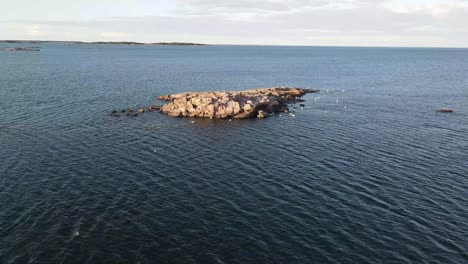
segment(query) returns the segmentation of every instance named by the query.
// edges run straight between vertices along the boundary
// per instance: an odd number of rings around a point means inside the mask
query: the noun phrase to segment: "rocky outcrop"
[[[217,118],[250,118],[255,117],[262,118],[267,117],[273,113],[278,112],[288,112],[288,104],[297,102],[301,96],[307,93],[317,92],[319,90],[288,87],[274,87],[272,88],[264,88],[240,91],[210,92],[191,92],[159,96],[157,99],[170,102],[159,108],[160,112],[176,117],[194,117]]]

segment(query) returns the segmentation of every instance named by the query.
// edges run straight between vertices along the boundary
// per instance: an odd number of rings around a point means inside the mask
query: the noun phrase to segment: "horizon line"
[[[145,42],[124,40],[125,41],[111,41],[97,40],[93,41],[71,40],[45,40],[23,39],[0,39],[0,43],[17,42],[65,42],[79,42],[84,43],[95,44],[95,42],[100,42],[112,44],[127,43],[151,44],[166,43],[183,43],[198,44],[212,46],[274,46],[297,47],[338,47],[361,48],[416,48],[439,49],[468,49],[468,46],[464,47],[448,46],[387,46],[379,46],[371,45],[367,46],[363,45],[319,45],[297,44],[229,44],[207,43],[194,42],[176,41]]]

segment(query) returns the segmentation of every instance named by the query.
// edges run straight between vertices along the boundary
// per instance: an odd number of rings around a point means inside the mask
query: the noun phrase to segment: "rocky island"
[[[257,117],[258,118],[263,118],[277,112],[285,112],[289,111],[288,104],[295,103],[301,100],[299,98],[307,93],[317,92],[319,90],[309,89],[304,89],[292,87],[273,87],[271,88],[263,88],[240,91],[206,92],[191,92],[159,96],[158,99],[164,101],[170,102],[159,108],[159,111],[170,116],[179,117],[229,118],[236,118],[240,119]]]

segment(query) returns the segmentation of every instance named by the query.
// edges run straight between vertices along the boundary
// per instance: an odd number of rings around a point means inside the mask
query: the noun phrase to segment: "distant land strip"
[[[99,41],[95,42],[73,41],[50,41],[30,40],[0,40],[0,43],[32,43],[36,44],[41,43],[63,43],[67,45],[84,45],[88,44],[105,45],[127,45],[150,46],[207,46],[207,44],[196,43],[182,42],[168,42],[146,43],[138,42],[116,41]]]

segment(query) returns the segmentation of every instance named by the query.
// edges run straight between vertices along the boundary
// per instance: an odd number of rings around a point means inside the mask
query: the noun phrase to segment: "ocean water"
[[[31,44],[42,48],[40,52],[0,52],[0,263],[442,263],[468,263],[468,49],[308,47],[249,46],[169,47],[101,46],[92,45],[72,46],[57,44]],[[174,118],[157,113],[147,113],[134,117],[110,117],[111,110],[155,104],[157,95],[194,90],[234,90],[279,85],[319,88],[321,93],[305,95],[305,107],[296,106],[296,115],[279,114],[263,120],[221,120]],[[436,113],[441,107],[456,110],[451,114]],[[19,45],[1,43],[0,48]]]

